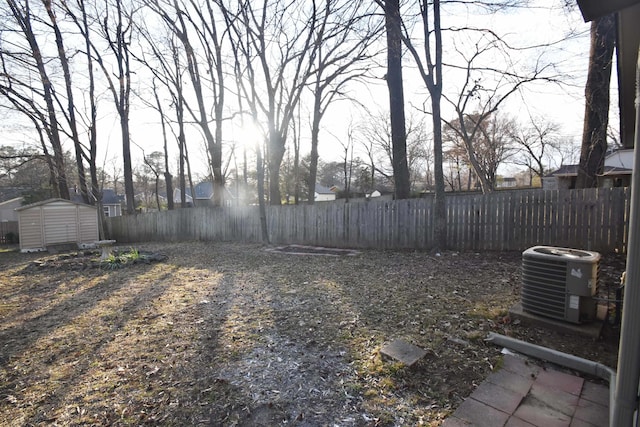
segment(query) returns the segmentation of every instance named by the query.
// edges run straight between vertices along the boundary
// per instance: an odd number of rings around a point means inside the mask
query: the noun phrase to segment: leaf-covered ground
[[[194,242],[174,244],[143,244],[135,247],[157,255],[152,262],[131,263],[121,268],[99,268],[98,252],[64,255],[0,253],[0,425],[88,425],[335,426],[439,425],[501,361],[500,349],[483,341],[489,330],[502,333],[615,366],[616,342],[560,334],[512,322],[506,311],[519,300],[521,253],[445,253],[362,251],[354,256],[309,256],[275,252],[258,245]],[[383,343],[400,337],[427,350],[427,356],[411,368],[381,358],[379,351]],[[603,283],[615,286],[623,265],[620,257],[608,256],[602,261]]]

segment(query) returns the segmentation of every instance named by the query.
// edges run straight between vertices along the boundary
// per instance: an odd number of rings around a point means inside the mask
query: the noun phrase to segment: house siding
[[[22,205],[22,197],[12,199],[2,203],[0,203],[0,221],[18,221],[18,217],[17,212],[14,210]]]

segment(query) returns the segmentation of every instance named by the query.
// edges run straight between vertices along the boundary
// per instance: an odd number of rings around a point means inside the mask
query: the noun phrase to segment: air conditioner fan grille
[[[530,312],[554,318],[563,319],[565,315],[566,295],[566,262],[549,260],[542,260],[530,257],[524,257],[522,267],[522,279],[523,283],[522,296],[522,305],[524,310]]]

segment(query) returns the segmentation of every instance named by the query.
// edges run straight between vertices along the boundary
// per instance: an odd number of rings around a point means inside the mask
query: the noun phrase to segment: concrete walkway
[[[454,414],[444,421],[443,427],[473,426],[485,427],[607,427],[609,423],[609,391],[607,386],[586,380],[581,377],[539,366],[522,357],[506,354],[504,358],[503,367],[489,376],[459,407]]]

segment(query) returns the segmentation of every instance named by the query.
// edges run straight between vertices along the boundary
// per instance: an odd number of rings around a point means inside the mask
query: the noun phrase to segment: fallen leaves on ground
[[[615,366],[615,344],[526,327],[510,320],[507,310],[519,300],[521,253],[444,253],[440,256],[414,251],[361,251],[355,256],[298,256],[270,251],[261,245],[191,242],[174,244],[141,244],[138,250],[164,254],[157,262],[133,264],[115,271],[89,267],[95,255],[56,256],[10,253],[0,253],[0,418],[7,425],[176,425],[270,426],[282,424],[304,426],[329,425],[351,426],[438,425],[501,363],[500,349],[483,341],[489,331],[496,331]],[[426,357],[410,368],[380,358],[379,350],[384,343],[400,337],[428,351]],[[613,286],[623,267],[618,257],[603,259],[604,280]]]

